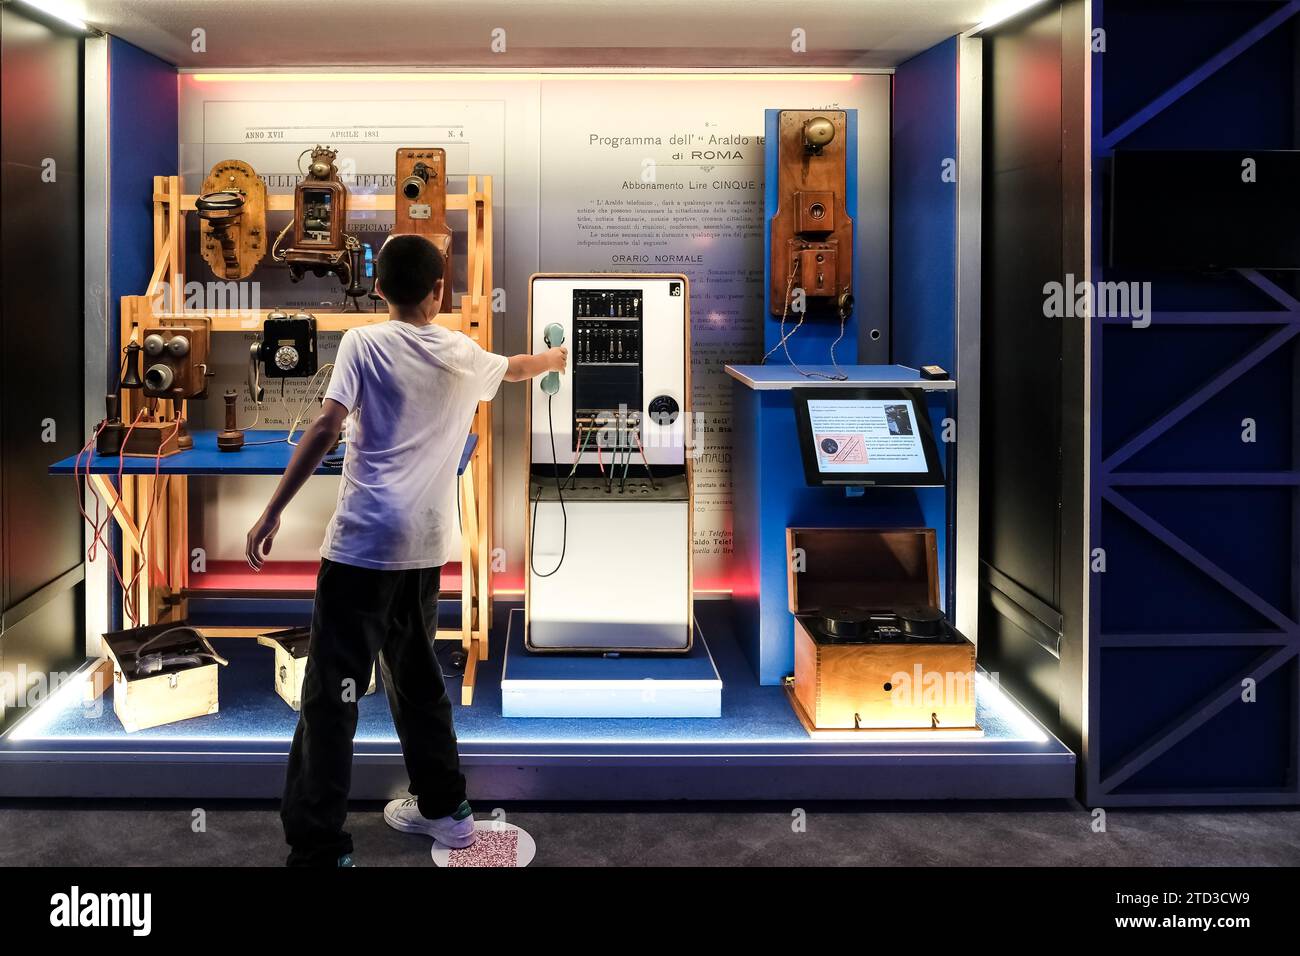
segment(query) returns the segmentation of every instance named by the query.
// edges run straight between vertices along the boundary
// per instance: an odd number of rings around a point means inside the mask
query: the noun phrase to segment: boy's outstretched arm
[[[526,381],[550,371],[556,371],[563,374],[567,363],[568,348],[560,346],[533,355],[525,354],[509,356],[507,370],[504,376],[505,381],[512,382]]]
[[[316,470],[338,437],[348,410],[339,402],[326,398],[320,413],[305,430],[276,489],[262,514],[247,535],[246,556],[249,565],[256,571],[260,571],[279,527],[281,514],[305,482]]]

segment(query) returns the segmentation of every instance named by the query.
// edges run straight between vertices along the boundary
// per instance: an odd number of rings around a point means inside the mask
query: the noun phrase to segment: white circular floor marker
[[[527,867],[536,855],[536,841],[525,831],[516,825],[496,820],[481,820],[476,822],[477,840],[472,846],[462,849],[451,849],[435,841],[432,846],[431,856],[435,864],[441,867]]]

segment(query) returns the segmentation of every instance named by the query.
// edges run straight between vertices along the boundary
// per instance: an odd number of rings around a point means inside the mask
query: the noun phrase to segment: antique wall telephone
[[[292,315],[279,310],[270,312],[264,322],[261,339],[250,343],[247,386],[250,398],[260,406],[265,396],[265,390],[262,384],[262,374],[264,369],[266,377],[283,379],[315,376],[318,371],[316,318],[308,313],[302,312]]]
[[[778,207],[770,222],[769,308],[772,315],[781,317],[781,340],[767,355],[784,346],[789,360],[788,339],[806,319],[839,318],[842,334],[854,307],[853,282],[853,223],[846,205],[848,117],[845,111],[782,110],[778,113],[777,176]],[[784,324],[792,311],[799,311],[797,325],[787,333]],[[832,344],[831,365],[837,365]],[[801,296],[802,311],[796,304]]]
[[[145,364],[142,380],[143,395],[150,398],[167,398],[175,401],[206,397],[210,327],[209,321],[205,318],[193,321],[186,319],[183,324],[167,324],[145,328],[141,348]]]
[[[428,147],[403,147],[396,151],[396,187],[393,234],[415,234],[427,237],[441,252],[445,262],[450,263],[452,233],[446,222],[446,158],[444,149]],[[440,311],[450,311],[452,304],[450,277],[445,277]]]
[[[294,444],[293,436],[302,422],[310,403],[322,399],[333,364],[318,366],[318,338],[316,317],[304,312],[292,314],[276,310],[267,315],[260,339],[250,343],[248,357],[247,391],[258,410],[257,417],[249,428],[256,427],[266,395],[262,377],[281,380],[281,401],[284,400],[284,381],[290,378],[308,378],[308,397],[300,405],[291,421],[288,435],[284,438],[250,443],[264,444],[282,441]],[[236,426],[236,408],[237,392],[232,388],[225,393],[225,428],[218,434],[217,447],[223,451],[237,451],[244,446],[244,431]]]
[[[266,253],[266,186],[249,164],[237,160],[225,160],[214,165],[203,183],[202,192],[194,204],[201,223],[202,255],[216,276],[228,280],[244,279],[250,275]]]
[[[296,187],[293,216],[272,245],[271,254],[274,261],[288,263],[291,281],[299,282],[308,271],[319,278],[334,273],[338,275],[349,295],[353,297],[365,294],[365,289],[357,286],[361,248],[357,238],[346,232],[348,193],[335,164],[337,151],[319,145],[300,154],[299,160],[310,151],[310,162],[303,179]],[[282,245],[291,232],[290,245]]]
[[[158,317],[153,324],[133,331],[123,351],[124,359],[117,389],[106,396],[106,417],[96,429],[95,440],[97,455],[161,457],[192,447],[194,443],[181,410],[185,401],[205,398],[209,376],[210,318],[186,315],[174,318]],[[130,423],[121,418],[121,390],[139,390],[148,401]],[[170,416],[160,403],[170,399]]]
[[[273,378],[308,377],[317,372],[317,330],[315,317],[308,313],[296,313],[292,316],[282,311],[272,311],[264,322],[262,339],[258,349],[257,358],[265,367],[267,376]]]

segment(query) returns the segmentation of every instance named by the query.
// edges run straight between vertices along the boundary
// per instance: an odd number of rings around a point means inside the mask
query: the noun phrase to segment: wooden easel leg
[[[473,641],[468,649],[468,654],[462,681],[461,694],[461,705],[466,706],[472,706],[479,659],[477,641]]]
[[[473,463],[472,458],[460,479],[460,505],[462,514],[461,583],[461,616],[460,635],[463,649],[466,655],[466,663],[462,683],[462,705],[468,706],[472,703],[477,667],[477,654],[472,639],[474,616],[475,564],[473,529],[476,523],[473,495]]]
[[[88,705],[102,697],[107,687],[113,681],[113,667],[111,659],[105,657],[99,659],[90,667],[84,689],[83,701]]]

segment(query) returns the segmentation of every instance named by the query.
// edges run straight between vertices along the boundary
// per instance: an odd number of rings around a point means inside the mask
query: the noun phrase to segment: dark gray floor
[[[998,865],[1139,866],[1300,865],[1300,810],[1109,811],[1104,833],[1094,832],[1092,815],[1074,803],[1002,804],[919,804],[876,806],[808,806],[805,832],[794,832],[793,806],[764,806],[505,807],[505,818],[532,833],[539,847],[534,865],[615,866],[670,865]],[[213,803],[203,807],[207,832],[193,832],[194,805],[171,803],[98,805],[48,801],[0,803],[0,865],[170,865],[199,866],[279,865],[284,853],[276,808],[268,804]],[[389,831],[377,805],[358,805],[349,820],[362,866],[431,866],[428,839]],[[477,806],[479,818],[490,818],[493,807]]]

